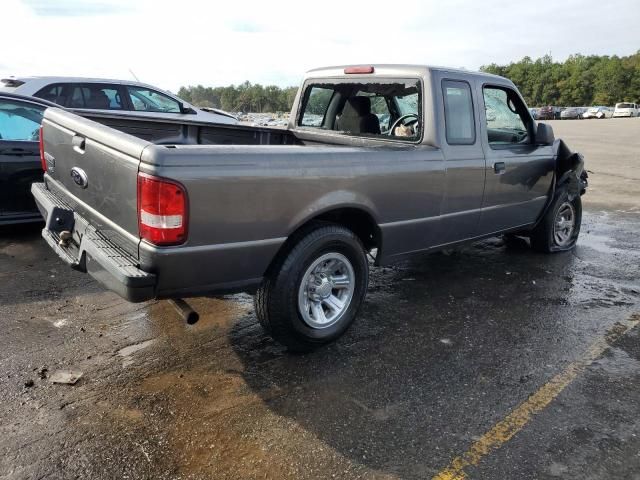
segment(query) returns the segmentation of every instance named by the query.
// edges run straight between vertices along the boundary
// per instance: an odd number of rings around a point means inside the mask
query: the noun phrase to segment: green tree
[[[611,105],[623,101],[640,102],[640,50],[633,55],[622,57],[571,55],[565,62],[554,62],[551,56],[546,55],[533,61],[530,57],[505,65],[492,64],[481,67],[482,71],[508,77],[517,85],[528,104],[533,106],[554,105],[589,105],[598,104]]]

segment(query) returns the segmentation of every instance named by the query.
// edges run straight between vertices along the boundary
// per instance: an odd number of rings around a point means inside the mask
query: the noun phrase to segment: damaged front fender
[[[563,140],[556,140],[553,145],[554,153],[556,160],[555,183],[554,190],[557,190],[559,186],[566,184],[570,200],[576,196],[584,194],[588,185],[588,175],[584,167],[584,158],[582,154],[570,150]]]
[[[585,194],[588,184],[588,174],[584,167],[584,158],[582,154],[570,150],[563,140],[559,139],[554,141],[553,146],[555,165],[554,181],[551,186],[546,204],[533,228],[537,227],[546,214],[550,206],[553,202],[560,188],[566,185],[569,200],[573,200],[576,196]]]

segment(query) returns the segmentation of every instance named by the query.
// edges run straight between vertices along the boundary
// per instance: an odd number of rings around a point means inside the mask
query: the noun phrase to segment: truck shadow
[[[230,341],[243,366],[243,379],[272,412],[295,422],[341,455],[364,468],[411,478],[433,475],[504,414],[533,392],[569,360],[570,352],[587,341],[585,320],[576,314],[576,305],[583,301],[576,289],[576,272],[580,260],[570,253],[546,256],[530,252],[525,241],[505,241],[494,239],[451,253],[435,254],[391,268],[373,268],[370,291],[354,327],[337,342],[308,355],[288,355],[263,335],[247,335],[245,330],[231,330]]]

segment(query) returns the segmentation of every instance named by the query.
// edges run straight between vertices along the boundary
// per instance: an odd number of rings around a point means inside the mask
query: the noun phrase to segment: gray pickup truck
[[[342,335],[353,321],[368,289],[369,252],[379,265],[499,234],[515,234],[529,237],[533,249],[544,252],[566,251],[575,245],[581,224],[581,197],[587,186],[582,156],[569,150],[548,125],[535,123],[514,84],[503,77],[442,68],[402,65],[363,65],[312,70],[307,74],[295,100],[287,129],[179,122],[158,124],[143,120],[101,119],[103,125],[52,107],[45,112],[40,150],[46,170],[43,183],[34,184],[32,190],[46,224],[42,235],[63,260],[129,300],[170,299],[185,305],[181,298],[243,291],[254,293],[258,320],[274,338],[296,351],[309,351]]]

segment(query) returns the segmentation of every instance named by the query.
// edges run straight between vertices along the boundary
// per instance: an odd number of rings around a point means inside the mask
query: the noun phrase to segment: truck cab
[[[364,65],[312,70],[304,81],[292,113],[289,127],[300,138],[316,137],[319,133],[326,142],[362,142],[382,148],[390,145],[423,152],[423,158],[434,165],[433,184],[426,179],[432,197],[428,200],[423,199],[423,217],[428,218],[425,234],[434,245],[447,243],[461,237],[470,238],[533,223],[545,203],[553,177],[554,154],[552,145],[537,132],[537,126],[514,84],[503,77],[445,68],[398,66],[368,66]],[[435,148],[442,156],[432,156]]]

